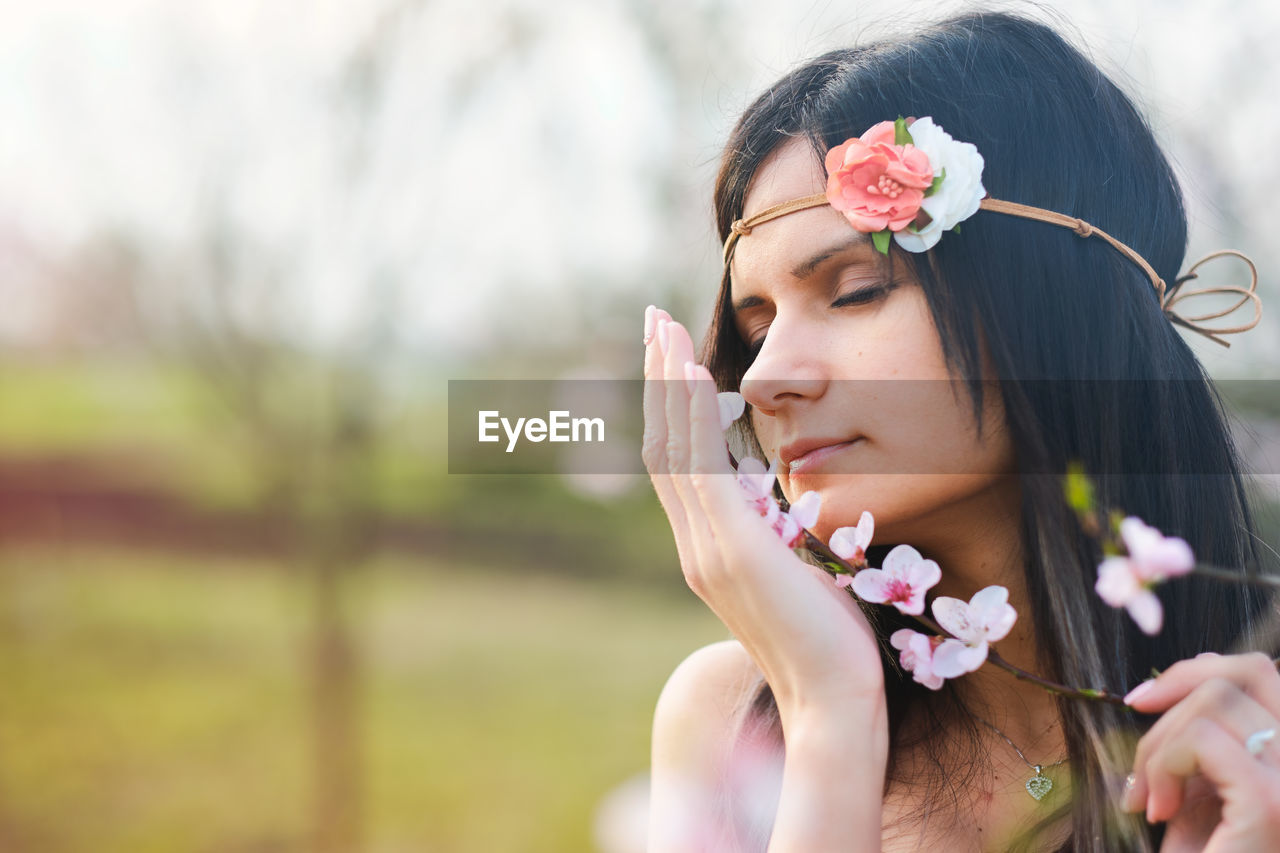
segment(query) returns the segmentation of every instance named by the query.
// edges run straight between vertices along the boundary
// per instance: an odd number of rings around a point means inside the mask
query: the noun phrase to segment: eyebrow
[[[819,252],[795,266],[791,271],[791,275],[798,280],[803,280],[810,276],[822,263],[834,256],[853,249],[869,245],[869,237],[859,232],[850,237]],[[733,303],[732,310],[736,312],[764,304],[765,300],[758,296],[747,296]]]

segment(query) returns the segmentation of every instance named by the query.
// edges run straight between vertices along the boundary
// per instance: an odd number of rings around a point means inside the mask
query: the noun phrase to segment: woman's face
[[[981,442],[965,383],[950,376],[923,291],[902,262],[895,265],[895,281],[888,280],[887,259],[875,251],[869,236],[854,230],[838,211],[823,205],[763,223],[738,241],[730,273],[734,321],[742,339],[757,352],[740,389],[752,408],[753,424],[768,457],[780,458],[779,479],[789,500],[810,489],[822,495],[822,515],[814,532],[826,539],[836,527],[855,524],[863,509],[876,516],[876,542],[909,542],[923,549],[945,544],[949,534],[971,530],[1015,487],[1013,452],[997,387],[986,386]],[[758,170],[745,201],[745,216],[778,203],[824,191],[826,175],[806,139],[786,143]]]

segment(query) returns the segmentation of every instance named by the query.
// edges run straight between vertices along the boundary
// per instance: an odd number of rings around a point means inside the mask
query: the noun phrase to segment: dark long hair
[[[1171,629],[1153,638],[1139,632],[1124,613],[1101,604],[1093,590],[1100,553],[1064,502],[1058,472],[1077,459],[1097,480],[1100,500],[1188,541],[1201,561],[1257,572],[1253,520],[1221,401],[1201,365],[1162,311],[1151,282],[1139,268],[1097,239],[1083,239],[1067,229],[982,211],[924,255],[894,252],[894,263],[909,263],[923,288],[951,370],[969,380],[976,415],[982,404],[980,357],[985,345],[997,377],[1022,477],[1022,526],[1032,621],[1048,674],[1068,684],[1126,690],[1157,669],[1205,650],[1240,651],[1263,603],[1249,587],[1187,578],[1159,589]],[[1146,121],[1128,98],[1097,66],[1046,25],[1005,13],[967,13],[903,37],[821,55],[771,85],[742,115],[726,147],[714,194],[721,241],[739,216],[753,176],[770,154],[791,138],[809,139],[819,160],[828,148],[898,115],[931,117],[957,139],[974,143],[986,161],[982,179],[991,196],[1081,217],[1136,249],[1168,283],[1176,278],[1184,259],[1188,225],[1180,188]],[[1069,851],[1154,850],[1162,832],[1117,810],[1115,781],[1127,772],[1114,734],[1129,733],[1128,746],[1149,723],[1114,705],[1059,700],[1073,777]],[[703,352],[722,389],[737,389],[751,357],[732,324],[727,272]],[[930,694],[903,674],[886,643],[882,654],[891,721],[925,707],[938,725],[954,693]],[[869,613],[882,637],[911,623],[886,608]],[[765,685],[748,720],[770,720],[771,698]],[[960,714],[960,730],[976,731]]]

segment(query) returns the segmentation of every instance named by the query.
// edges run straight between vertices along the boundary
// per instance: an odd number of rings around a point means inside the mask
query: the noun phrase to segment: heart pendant
[[[1046,776],[1038,774],[1025,782],[1025,787],[1030,796],[1039,801],[1043,799],[1053,788],[1053,781]]]

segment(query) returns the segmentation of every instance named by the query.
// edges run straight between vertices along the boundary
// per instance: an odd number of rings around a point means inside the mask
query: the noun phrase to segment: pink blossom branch
[[[987,661],[1009,672],[1016,678],[1034,683],[1052,693],[1090,701],[1101,701],[1124,706],[1123,697],[1100,688],[1073,688],[1027,671],[1009,662],[996,652],[993,645],[989,645]],[[804,547],[819,556],[827,570],[834,574],[829,563],[838,566],[846,573],[855,575],[858,569],[834,553],[824,542],[807,530],[803,530]],[[940,636],[953,637],[926,613],[910,617]]]
[[[1197,563],[1189,574],[1220,581],[1251,584],[1272,589],[1280,589],[1280,576],[1258,575],[1245,574],[1209,564]]]

